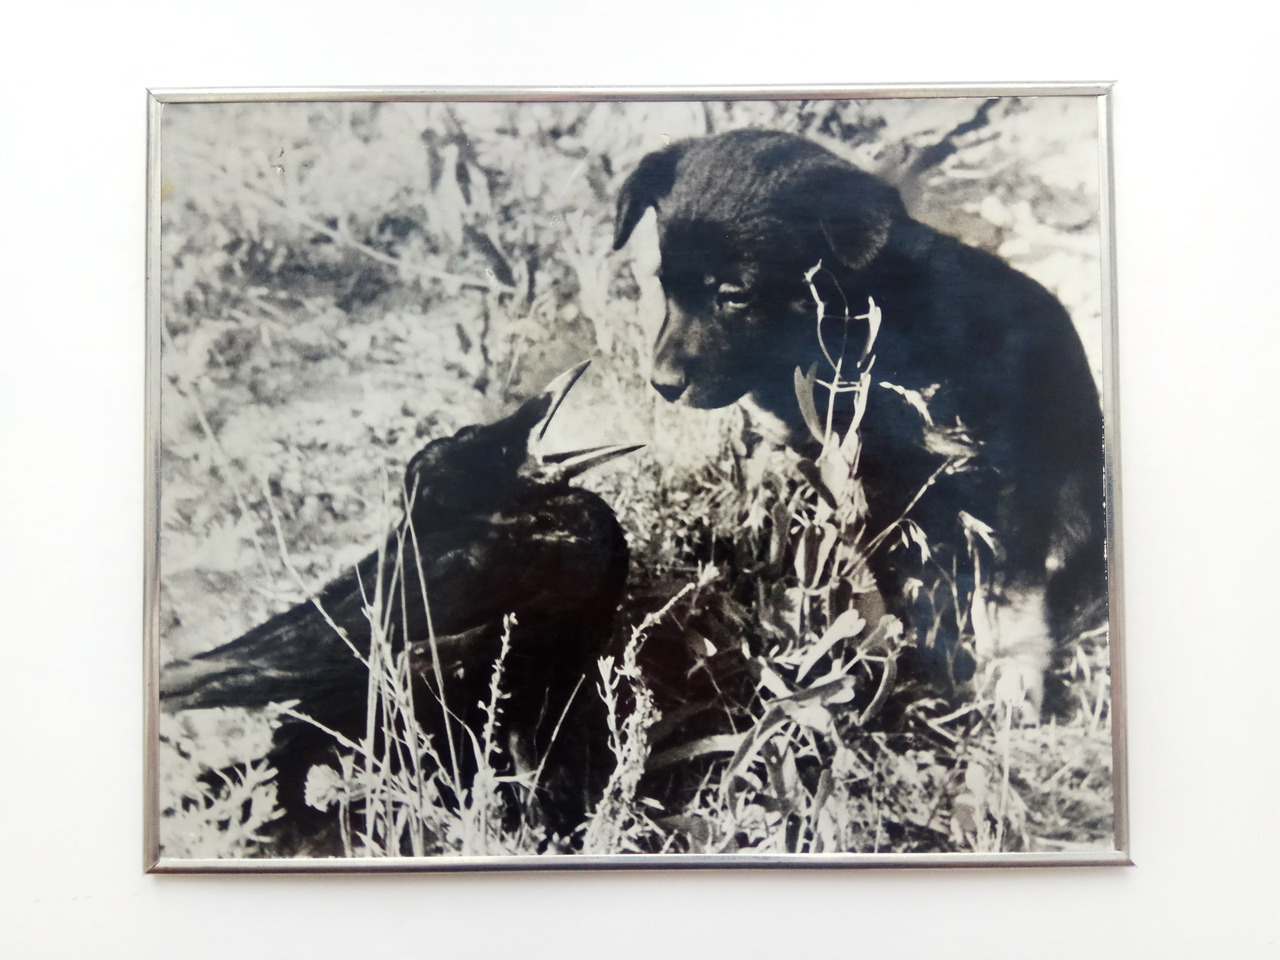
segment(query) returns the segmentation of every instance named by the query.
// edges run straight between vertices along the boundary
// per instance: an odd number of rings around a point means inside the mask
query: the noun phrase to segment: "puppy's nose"
[[[674,402],[679,399],[686,389],[687,383],[685,375],[682,371],[655,367],[650,382],[663,398],[669,402]]]

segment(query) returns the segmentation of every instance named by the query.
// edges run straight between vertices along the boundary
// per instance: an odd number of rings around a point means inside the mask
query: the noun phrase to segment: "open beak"
[[[529,433],[529,457],[524,472],[537,482],[547,484],[566,483],[589,469],[641,448],[644,444],[609,445],[557,453],[545,453],[542,449],[542,442],[549,425],[571,388],[580,378],[591,361],[587,360],[576,365],[554,379],[538,399],[548,404],[546,411]]]
[[[541,396],[549,405],[539,421],[535,423],[530,432],[531,447],[537,446],[544,436],[553,418],[570,390],[589,366],[590,360],[584,360],[555,378],[547,387]]]
[[[642,448],[644,444],[630,444],[628,445],[609,445],[562,453],[545,455],[537,459],[533,474],[543,483],[566,483],[589,469]]]

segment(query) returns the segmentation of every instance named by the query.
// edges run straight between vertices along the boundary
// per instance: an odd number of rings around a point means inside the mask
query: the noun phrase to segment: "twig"
[[[456,747],[450,722],[451,714],[447,706],[437,638],[432,618],[422,555],[413,520],[412,506],[415,502],[418,489],[418,480],[416,476],[412,490],[406,491],[405,512],[405,524],[412,540],[416,567],[428,629],[428,637],[432,655],[432,668],[437,687],[434,693],[440,703],[444,720],[444,731],[450,762],[454,785],[460,787],[462,782]]]
[[[637,663],[638,654],[646,632],[672,611],[681,600],[695,589],[706,584],[715,575],[714,568],[707,568],[700,573],[698,580],[686,584],[658,610],[646,615],[638,626],[634,628],[624,653],[621,667],[613,666],[611,657],[601,659],[602,668],[607,664],[614,680],[620,675],[628,678],[635,702],[632,713],[619,730],[616,721],[616,698],[607,686],[601,688],[601,695],[609,709],[608,721],[617,762],[597,808],[590,816],[584,838],[584,852],[614,852],[620,832],[619,820],[622,814],[633,806],[640,778],[644,771],[648,746],[647,733],[656,718],[653,708],[653,697],[643,679]],[[601,679],[606,686],[610,679],[605,675]]]

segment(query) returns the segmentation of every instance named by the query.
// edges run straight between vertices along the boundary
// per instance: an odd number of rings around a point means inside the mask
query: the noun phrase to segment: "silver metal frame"
[[[632,868],[670,870],[733,867],[822,868],[877,867],[1131,866],[1128,810],[1120,488],[1118,366],[1117,350],[1112,108],[1113,84],[1109,82],[896,85],[667,88],[386,87],[157,89],[148,91],[147,245],[144,543],[144,871],[154,873],[329,873]],[[687,854],[592,856],[214,860],[164,858],[160,853],[158,785],[158,683],[160,656],[159,553],[161,370],[160,118],[165,103],[195,103],[358,101],[408,102],[425,101],[509,102],[960,98],[995,97],[1096,97],[1099,110],[1100,211],[1102,291],[1103,407],[1105,430],[1105,478],[1109,595],[1109,641],[1112,694],[1114,850],[1052,853],[934,854]]]

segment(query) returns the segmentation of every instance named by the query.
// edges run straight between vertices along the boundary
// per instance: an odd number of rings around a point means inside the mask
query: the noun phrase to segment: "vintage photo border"
[[[256,873],[657,868],[788,867],[795,868],[941,866],[962,867],[1108,865],[1130,865],[1127,781],[1125,672],[1123,626],[1123,548],[1120,535],[1119,431],[1112,119],[1113,86],[1108,83],[884,85],[850,87],[552,88],[455,88],[356,87],[305,89],[164,89],[148,91],[147,245],[144,544],[144,871],[158,873]],[[1098,104],[1099,210],[1102,325],[1102,405],[1105,439],[1106,540],[1108,555],[1108,616],[1112,705],[1114,850],[1050,853],[692,854],[576,855],[534,857],[464,857],[321,859],[204,860],[167,858],[161,855],[158,769],[160,636],[160,567],[161,346],[160,117],[165,104],[260,102],[379,101],[651,101],[950,98],[954,97],[1094,97]]]

